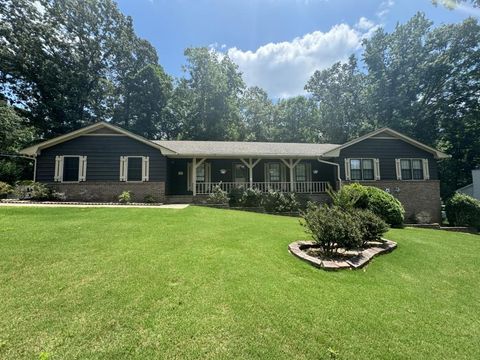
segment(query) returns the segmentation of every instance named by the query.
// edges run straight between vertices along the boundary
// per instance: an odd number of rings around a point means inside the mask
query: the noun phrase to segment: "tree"
[[[175,137],[178,131],[176,128],[174,119],[168,115],[167,105],[172,94],[173,86],[171,77],[166,74],[161,66],[152,64],[146,66],[136,73],[133,74],[124,81],[124,95],[123,102],[117,108],[113,120],[115,122],[127,129],[148,138],[154,139],[169,138]]]
[[[182,119],[184,127],[181,137],[198,140],[233,140],[242,137],[242,127],[240,115],[240,98],[245,86],[237,66],[225,55],[221,55],[215,51],[207,48],[189,48],[184,51],[187,58],[187,64],[184,69],[186,73],[186,78],[179,81],[182,87],[181,92],[176,92],[188,98],[183,104],[189,107],[182,109],[186,114]]]
[[[321,71],[316,71],[305,86],[305,90],[309,91],[318,103],[320,115],[320,119],[323,136],[327,141],[337,143],[343,143],[359,135],[364,128],[371,128],[376,126],[373,119],[369,117],[369,110],[366,103],[366,93],[365,80],[366,76],[359,71],[356,58],[352,55],[346,63],[337,62],[329,68]]]
[[[245,129],[245,140],[250,141],[271,141],[274,136],[274,117],[275,108],[267,93],[262,89],[258,87],[252,87],[247,89],[242,98],[241,105],[241,109],[242,117]]]
[[[28,110],[28,115],[43,137],[50,137],[64,133],[98,120],[107,120],[111,117],[115,108],[122,104],[122,99],[127,79],[148,64],[156,64],[158,59],[155,51],[149,43],[138,38],[133,31],[132,20],[120,13],[116,4],[111,0],[39,0],[34,2],[26,0],[4,0],[0,9],[0,90],[12,104],[20,106]]]
[[[319,112],[316,102],[312,99],[307,98],[303,96],[298,96],[292,98],[280,100],[276,106],[275,117],[275,141],[284,142],[319,142],[324,140],[323,130],[319,121]]]
[[[22,148],[31,143],[34,138],[35,134],[33,127],[29,125],[28,121],[16,110],[4,101],[0,99],[0,181],[12,183],[28,175],[30,169],[28,163],[23,159],[5,156],[16,154]]]

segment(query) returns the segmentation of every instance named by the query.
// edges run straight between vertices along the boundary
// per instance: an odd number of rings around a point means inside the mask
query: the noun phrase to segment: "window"
[[[374,159],[349,159],[350,175],[350,180],[374,180],[376,176],[374,166]]]
[[[428,160],[424,159],[397,159],[397,165],[399,161],[400,179],[403,180],[423,180],[427,178],[428,170]],[[397,173],[398,171],[398,164],[397,166]]]
[[[74,182],[79,181],[79,157],[75,156],[76,157],[64,157],[63,168],[63,181],[66,182]]]
[[[270,163],[265,165],[267,165],[267,181],[270,182],[280,182],[281,180],[281,176],[280,163]]]
[[[86,156],[72,155],[64,155],[60,156],[55,156],[55,168],[54,181],[61,182],[77,182],[86,180],[87,158]]]
[[[127,173],[127,177],[126,181],[142,181],[142,157],[129,157],[128,160]]]
[[[204,162],[197,166],[196,173],[196,183],[210,183],[211,181],[211,164],[206,162]],[[188,163],[187,164],[187,189],[191,192],[193,188],[192,183],[192,163],[190,162]]]
[[[298,182],[306,182],[311,181],[311,164],[309,163],[299,162],[295,167],[295,181]]]
[[[300,163],[296,165],[295,170],[295,181],[300,182],[305,182],[307,177],[306,171],[306,167],[305,163]]]
[[[145,181],[149,181],[149,157],[141,156],[121,156],[120,159],[120,181],[137,182]]]
[[[207,164],[203,163],[197,167],[196,176],[196,181],[199,182],[205,182],[206,180],[206,165]]]

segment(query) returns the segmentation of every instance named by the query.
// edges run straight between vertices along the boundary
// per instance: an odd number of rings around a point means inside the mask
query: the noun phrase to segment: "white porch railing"
[[[282,192],[306,193],[310,194],[325,193],[328,187],[329,182],[319,181],[308,181],[304,182],[293,182],[293,191],[291,191],[291,182],[253,182],[251,187],[249,182],[197,182],[196,187],[196,194],[208,194],[212,192],[215,186],[219,185],[221,189],[229,193],[232,189],[241,187],[246,188],[252,187],[261,191],[262,192],[267,192],[271,190]]]

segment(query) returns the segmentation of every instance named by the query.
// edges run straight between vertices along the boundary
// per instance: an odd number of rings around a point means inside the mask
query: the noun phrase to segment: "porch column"
[[[284,159],[281,159],[284,164],[289,168],[290,176],[290,192],[293,192],[294,188],[294,169],[296,166],[301,160],[302,159],[298,159],[294,161],[294,159],[288,159],[288,161]]]
[[[249,183],[250,189],[253,185],[253,168],[258,164],[261,159],[260,158],[255,161],[254,162],[252,158],[250,158],[249,157],[248,162],[244,159],[240,159],[245,166],[249,169]]]
[[[196,158],[193,158],[192,161],[192,176],[191,174],[192,180],[192,190],[193,196],[196,196],[196,168],[197,170],[196,162]]]
[[[198,159],[194,157],[192,160],[192,175],[191,173],[192,179],[192,190],[193,196],[196,196],[196,181],[197,177],[196,174],[197,168],[207,159],[205,158],[201,159],[198,163],[197,160]]]

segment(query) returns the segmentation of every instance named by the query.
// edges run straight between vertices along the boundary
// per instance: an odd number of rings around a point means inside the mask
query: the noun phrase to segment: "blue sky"
[[[265,89],[272,98],[287,97],[303,93],[303,86],[315,70],[325,68],[337,61],[343,61],[352,53],[359,53],[361,39],[369,36],[377,26],[382,26],[391,31],[398,22],[403,23],[418,11],[423,11],[435,24],[459,22],[471,15],[479,17],[480,10],[464,6],[451,11],[441,6],[435,7],[430,0],[118,0],[119,7],[124,14],[132,16],[137,34],[151,42],[157,49],[161,64],[169,74],[179,77],[182,73],[181,67],[185,62],[183,52],[186,47],[213,46],[226,53],[239,65],[247,85],[258,85]]]

